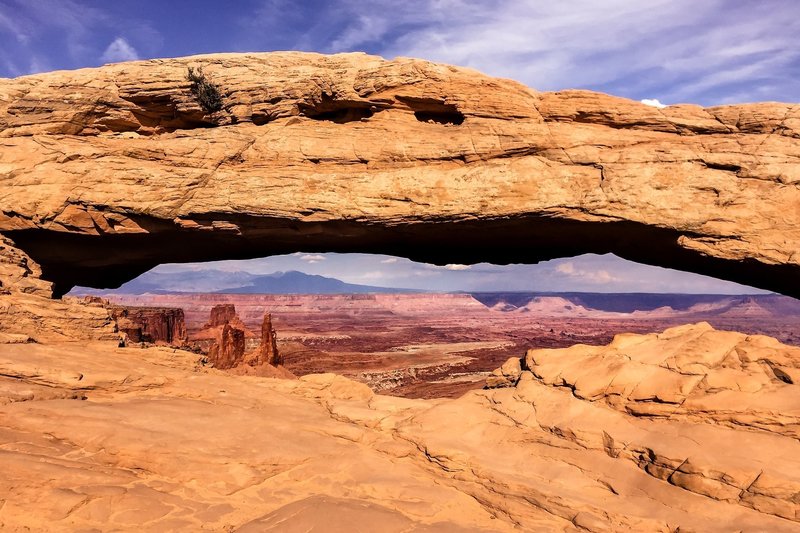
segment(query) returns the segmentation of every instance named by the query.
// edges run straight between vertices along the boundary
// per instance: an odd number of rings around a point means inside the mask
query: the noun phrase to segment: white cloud
[[[342,34],[330,44],[331,51],[350,51],[356,49],[359,45],[373,41],[379,40],[387,31],[390,27],[389,20],[383,17],[381,13],[374,16],[370,16],[360,15],[355,18],[355,22],[348,26]]]
[[[438,270],[461,271],[472,269],[471,265],[457,264],[436,265],[432,264],[424,264],[424,268],[428,270]]]
[[[668,102],[690,101],[714,105],[731,92],[748,87],[752,92],[768,83],[776,88],[769,95],[753,94],[748,99],[794,99],[800,51],[794,44],[800,29],[800,17],[794,17],[794,3],[784,0],[764,0],[760,2],[727,2],[723,0],[652,0],[646,3],[629,0],[546,2],[539,0],[490,0],[482,3],[465,0],[433,0],[408,2],[336,0],[314,15],[314,23],[304,22],[305,31],[297,31],[300,25],[275,29],[287,38],[284,46],[329,51],[364,48],[387,57],[410,56],[476,68],[492,75],[514,78],[536,89],[592,88],[639,100],[655,93]],[[276,2],[292,14],[291,1],[263,0],[265,21],[273,20]],[[253,24],[250,31],[261,36],[263,24]],[[332,34],[318,31],[322,24],[337,29]]]
[[[662,103],[657,99],[642,99],[641,102],[643,104],[661,109],[666,107],[668,106]]]
[[[392,257],[393,258],[388,258],[380,261],[380,263],[385,264],[393,264],[397,262],[398,260],[398,258]]]
[[[570,275],[574,274],[576,270],[574,264],[571,262],[566,262],[556,266],[556,271],[563,274]]]
[[[577,268],[574,263],[570,262],[559,263],[555,268],[556,272],[564,275],[570,278],[595,284],[605,284],[622,281],[622,279],[613,275],[604,269],[591,269]]]
[[[108,45],[101,57],[101,60],[108,63],[130,61],[139,59],[139,55],[135,48],[131,45],[122,37],[118,37]]]
[[[315,264],[320,262],[326,260],[325,256],[317,254],[307,254],[300,256],[300,259],[309,263],[310,264]]]

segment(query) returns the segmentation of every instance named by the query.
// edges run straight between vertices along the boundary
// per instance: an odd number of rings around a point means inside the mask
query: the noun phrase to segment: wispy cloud
[[[105,50],[100,59],[105,62],[122,62],[140,59],[138,53],[134,47],[130,45],[127,40],[122,37],[118,37],[112,41]]]
[[[800,21],[795,0],[765,0],[758,2],[732,2],[724,0],[652,0],[645,3],[634,0],[543,2],[539,0],[489,0],[480,3],[463,0],[412,0],[401,4],[387,0],[369,2],[338,0],[292,21],[293,32],[278,27],[282,46],[328,52],[363,50],[387,56],[412,56],[472,67],[494,75],[517,79],[537,89],[590,88],[637,99],[715,104],[735,93],[745,100],[769,99],[796,100],[796,80],[800,72],[800,47],[796,47],[796,37],[800,32]],[[269,0],[262,13],[275,21],[274,9],[289,8],[286,1]],[[249,22],[252,35],[263,34],[264,19],[261,26]]]
[[[399,258],[393,257],[385,259],[384,259],[380,261],[380,263],[385,264],[393,264],[397,262]]]
[[[139,44],[151,52],[162,42],[161,35],[149,22],[130,17],[122,18],[110,10],[116,6],[111,3],[95,6],[74,0],[39,0],[32,2],[21,0],[7,0],[0,3],[0,75],[20,75],[58,68],[73,68],[98,65],[102,62],[122,61],[139,58],[141,54],[135,46]]]
[[[594,269],[578,268],[573,262],[569,261],[556,265],[555,270],[557,273],[562,274],[570,278],[574,278],[584,282],[595,284],[605,284],[623,281],[620,277],[613,275],[605,269]]]
[[[361,274],[356,277],[360,280],[369,281],[383,279],[387,277],[385,272],[379,271],[369,271]]]
[[[139,0],[135,11],[125,2],[90,2],[74,0],[3,0],[0,4],[0,75],[15,75],[37,69],[93,66],[104,55],[103,61],[232,50],[306,50],[329,52],[361,50],[390,57],[411,56],[476,68],[492,75],[513,78],[537,89],[588,88],[639,100],[646,99],[670,103],[693,102],[708,105],[739,100],[797,100],[796,80],[800,77],[800,47],[795,45],[800,29],[796,0],[760,0],[756,2],[721,0],[626,0],[550,2],[539,0],[409,0],[400,4],[394,0],[336,0],[305,3],[288,0],[259,0],[185,12],[174,7],[154,9],[160,0]],[[215,32],[181,31],[180,24],[202,27],[213,25]],[[166,48],[161,33],[173,36]],[[151,19],[136,18],[140,12]]]

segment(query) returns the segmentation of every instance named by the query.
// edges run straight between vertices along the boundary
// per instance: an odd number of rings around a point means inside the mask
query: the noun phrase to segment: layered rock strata
[[[231,369],[243,363],[245,351],[245,334],[244,330],[231,323],[226,323],[216,329],[216,337],[208,352],[208,360],[214,367],[222,370]]]
[[[225,54],[138,62],[0,80],[0,135],[4,150],[0,168],[0,232],[41,266],[40,278],[54,282],[57,295],[75,284],[112,287],[159,263],[261,256],[305,250],[384,252],[430,262],[529,262],[585,252],[610,252],[637,261],[699,272],[797,296],[800,267],[800,165],[800,105],[771,103],[713,107],[678,105],[657,109],[633,101],[585,91],[537,92],[512,81],[486,77],[472,70],[402,58],[390,61],[361,54],[272,53],[268,54]],[[198,67],[221,94],[221,109],[208,114],[197,99],[186,73]]]
[[[219,304],[213,306],[210,312],[209,321],[204,326],[205,329],[219,327],[232,322],[233,321],[238,324],[240,321],[235,309],[235,305],[231,304]]]
[[[270,313],[265,313],[262,324],[260,341],[254,349],[249,349],[247,339],[254,336],[246,327],[236,313],[235,306],[231,304],[218,304],[211,309],[209,321],[197,337],[211,340],[211,344],[208,350],[208,360],[215,368],[227,370],[247,366],[257,368],[265,366],[278,366],[283,364],[283,360],[278,351],[275,331],[272,325]],[[294,377],[287,370],[284,377]]]
[[[111,317],[115,320],[119,332],[127,336],[128,341],[139,343],[163,343],[176,346],[184,346],[187,342],[187,333],[183,309],[177,308],[143,307],[118,306],[110,306]]]
[[[103,302],[86,302],[70,298],[52,300],[52,283],[41,279],[41,267],[6,237],[0,234],[0,343],[14,342],[23,337],[34,342],[53,342],[78,339],[117,339],[116,326]]]

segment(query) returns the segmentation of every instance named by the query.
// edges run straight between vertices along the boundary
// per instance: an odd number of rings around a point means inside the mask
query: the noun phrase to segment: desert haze
[[[650,105],[586,90],[541,92],[469,69],[409,58],[385,59],[372,55],[275,52],[129,61],[88,69],[60,71],[0,80],[0,529],[7,531],[258,531],[391,532],[426,531],[800,531],[800,321],[800,164],[800,106],[775,102],[711,107]],[[275,256],[300,250],[386,254],[438,265],[529,263],[587,253],[604,254],[742,283],[771,293],[741,296],[476,293],[316,294],[156,293],[67,296],[74,287],[115,288],[158,265]],[[275,280],[244,280],[258,291]]]

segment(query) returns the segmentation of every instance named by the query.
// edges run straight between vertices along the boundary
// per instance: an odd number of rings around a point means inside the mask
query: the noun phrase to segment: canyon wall
[[[117,325],[118,332],[126,334],[130,342],[163,343],[182,347],[187,341],[187,333],[183,310],[179,308],[111,306],[109,310]]]

